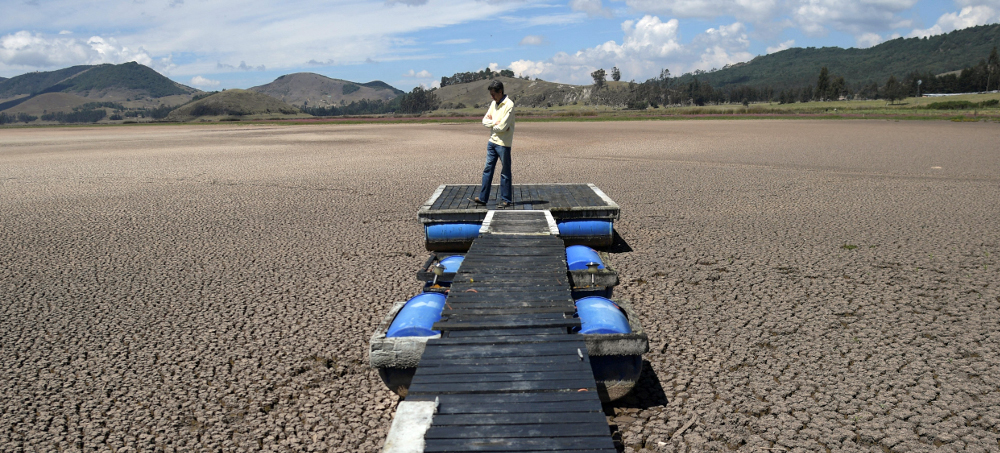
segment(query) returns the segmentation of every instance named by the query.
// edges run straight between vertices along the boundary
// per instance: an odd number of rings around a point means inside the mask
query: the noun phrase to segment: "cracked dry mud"
[[[485,135],[477,124],[210,126],[6,129],[0,141],[0,451],[378,451],[399,401],[366,365],[367,340],[388,307],[420,290],[413,274],[426,257],[416,210],[440,183],[476,183],[484,157]],[[513,154],[515,183],[594,182],[623,207],[612,262],[623,278],[615,296],[631,300],[652,342],[642,380],[632,395],[605,408],[627,451],[1000,451],[1000,227],[1000,124],[862,121],[653,121],[590,123],[520,123]]]

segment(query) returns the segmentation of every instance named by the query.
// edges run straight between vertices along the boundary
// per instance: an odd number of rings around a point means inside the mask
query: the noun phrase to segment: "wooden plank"
[[[559,308],[565,310],[565,313],[571,313],[575,308],[570,298],[565,300],[557,301],[513,302],[505,301],[459,302],[446,303],[446,308],[455,309],[493,309],[500,310],[504,309],[535,308]],[[509,329],[518,328],[514,326]]]
[[[551,380],[539,381],[485,382],[459,383],[452,382],[446,383],[411,385],[408,390],[409,394],[433,393],[440,394],[467,393],[487,393],[520,392],[561,390],[576,390],[580,389],[596,392],[595,378],[591,377],[584,379]]]
[[[616,453],[611,437],[608,435],[603,437],[552,438],[546,439],[533,438],[487,439],[427,439],[424,449],[424,453],[452,452],[457,451],[492,451],[515,452],[583,450],[606,451],[610,453]]]
[[[457,394],[451,395],[442,395],[439,400],[442,407],[450,406],[456,404],[472,403],[490,405],[502,405],[520,403],[561,402],[595,402],[600,403],[598,395],[592,393],[571,391],[564,392],[545,392],[518,394],[510,394],[512,393],[489,395],[490,394],[468,395]]]
[[[491,282],[488,276],[484,276],[477,280],[473,277],[467,279],[461,278],[457,279],[452,282],[452,290],[460,293],[465,292],[469,289],[475,289],[478,291],[467,291],[470,292],[479,292],[480,288],[484,291],[491,292],[499,292],[515,294],[518,293],[544,293],[570,291],[568,277],[565,283],[560,283],[555,280],[560,277],[552,276],[542,277],[542,280],[525,279],[526,285],[520,285],[515,281],[497,281]]]
[[[507,295],[511,298],[526,294],[546,294],[558,296],[561,293],[571,293],[571,288],[568,282],[558,282],[553,279],[530,282],[523,284],[518,284],[518,282],[506,281],[491,281],[485,280],[470,281],[461,281],[453,282],[451,290],[458,294],[469,293],[494,293]]]
[[[579,342],[581,339],[579,334],[569,334],[563,333],[555,335],[540,335],[536,334],[532,335],[503,336],[487,337],[478,337],[438,338],[429,340],[428,343],[435,345],[461,345],[523,343],[547,343],[570,342]]]
[[[447,404],[441,403],[435,416],[471,414],[480,415],[492,414],[555,413],[590,413],[604,415],[596,392],[587,392],[574,392],[584,394],[593,394],[596,401],[574,401],[534,402],[492,403],[477,402],[473,401]],[[442,399],[448,396],[470,396],[476,398],[495,395],[477,394],[457,394],[455,395],[439,395],[438,399]],[[511,393],[498,395],[545,395],[545,393]],[[573,392],[558,392],[562,393],[575,393]]]
[[[490,425],[468,425],[462,426],[433,424],[425,434],[424,439],[460,439],[475,438],[479,439],[502,438],[525,438],[597,437],[602,436],[610,438],[610,428],[606,421],[599,422],[526,424]]]
[[[560,272],[535,273],[531,271],[513,272],[507,272],[510,270],[504,270],[504,272],[493,273],[483,272],[456,273],[453,283],[470,284],[483,283],[481,284],[496,283],[503,283],[513,287],[519,286],[512,283],[532,284],[543,283],[564,285],[568,285],[570,281],[568,272],[564,270]]]
[[[496,365],[450,365],[434,366],[421,364],[414,376],[419,375],[455,374],[468,373],[480,373],[484,374],[495,373],[505,373],[522,372],[526,373],[536,371],[592,371],[589,362],[578,362],[546,363],[507,363]]]
[[[502,322],[445,322],[441,323],[434,323],[432,330],[443,331],[471,330],[492,329],[511,327],[511,324]],[[581,324],[578,318],[562,320],[536,320],[519,322],[516,327],[565,327],[569,328],[580,327]]]
[[[470,248],[470,253],[474,253],[484,255],[511,254],[515,253],[526,254],[540,254],[545,253],[564,254],[565,250],[564,246],[560,244],[548,244],[542,243],[534,245],[530,244],[507,244],[498,242],[494,243],[483,244],[475,249]]]
[[[461,359],[499,357],[528,357],[557,356],[575,356],[579,359],[578,350],[586,355],[587,351],[585,342],[581,339],[578,343],[535,343],[512,345],[505,344],[472,346],[460,345],[439,345],[428,342],[421,359],[437,359],[452,358]]]
[[[465,426],[488,425],[500,426],[505,425],[543,424],[571,423],[602,424],[607,427],[606,417],[603,413],[595,412],[571,412],[562,414],[547,412],[536,412],[538,413],[474,414],[438,414],[433,417],[433,425],[438,426]]]
[[[507,302],[514,304],[521,302],[531,303],[544,302],[550,302],[567,303],[571,300],[571,294],[568,290],[564,291],[512,292],[506,293],[502,291],[491,291],[486,288],[480,288],[480,290],[472,291],[457,291],[453,290],[447,295],[446,304],[476,303],[503,302]],[[510,305],[515,308],[518,305]]]
[[[454,316],[455,317],[478,315],[503,315],[507,314],[514,315],[520,315],[540,313],[574,314],[576,308],[569,306],[556,306],[554,307],[520,308],[516,309],[506,308],[456,308],[452,310],[443,310],[442,317],[446,317],[450,319]]]
[[[523,237],[513,236],[485,236],[479,246],[483,246],[491,244],[506,244],[510,245],[523,244],[530,244],[551,245],[558,244],[563,241],[560,238],[553,236]]]
[[[516,326],[518,321],[533,320],[562,320],[568,318],[562,312],[550,313],[516,314],[482,315],[475,314],[469,315],[456,314],[448,317],[448,321],[469,322],[506,322],[511,323]]]
[[[485,294],[481,296],[473,293],[462,293],[462,297],[454,297],[449,295],[444,308],[452,309],[463,308],[500,308],[504,307],[519,308],[529,308],[544,307],[565,306],[572,305],[573,301],[569,295],[558,297],[552,297],[530,298],[526,297],[518,298],[498,296],[490,297],[490,294]],[[519,326],[510,326],[509,328],[516,328]]]
[[[512,363],[537,364],[542,363],[549,363],[553,364],[564,363],[585,363],[589,364],[589,357],[585,353],[583,362],[578,356],[560,355],[544,356],[512,357],[508,356],[502,357],[453,358],[455,357],[431,358],[421,358],[418,368],[426,366],[469,366],[502,365]]]
[[[565,329],[553,328],[516,328],[512,329],[486,330],[477,331],[449,332],[445,338],[475,337],[491,335],[501,337],[511,336],[538,335],[562,335],[566,334]]]
[[[480,374],[475,372],[460,374],[415,374],[411,382],[411,386],[422,385],[447,384],[458,384],[516,382],[564,381],[568,380],[587,381],[594,381],[592,370],[560,371],[521,372]],[[592,383],[586,385],[593,387]]]

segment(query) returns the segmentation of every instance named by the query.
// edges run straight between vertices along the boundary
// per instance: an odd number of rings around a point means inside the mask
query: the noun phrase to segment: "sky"
[[[516,75],[569,84],[591,84],[593,70],[619,68],[623,80],[645,81],[668,69],[672,75],[719,68],[792,47],[869,47],[897,37],[922,37],[1000,21],[1000,0],[567,0],[392,0],[370,1],[311,0],[284,2],[257,0],[0,0],[0,77],[88,64],[139,62],[180,83],[207,91],[263,85],[286,73],[307,72],[362,83],[378,79],[408,92],[416,86],[437,87],[442,76],[488,68],[513,70]]]

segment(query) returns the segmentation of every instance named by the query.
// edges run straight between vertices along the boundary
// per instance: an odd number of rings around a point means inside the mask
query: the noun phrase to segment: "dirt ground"
[[[485,153],[486,132],[477,124],[271,126],[231,125],[6,129],[0,132],[0,451],[378,451],[399,401],[367,366],[368,338],[391,305],[420,291],[414,273],[427,256],[416,211],[440,183],[477,183]],[[651,340],[645,372],[634,394],[605,408],[628,451],[1000,451],[1000,124],[935,122],[745,120],[551,123],[519,123],[513,151],[514,183],[593,182],[623,207],[612,262],[622,276],[614,295],[632,301]]]

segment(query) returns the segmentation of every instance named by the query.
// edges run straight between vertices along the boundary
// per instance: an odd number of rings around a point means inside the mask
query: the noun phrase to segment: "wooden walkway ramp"
[[[390,434],[385,451],[414,451],[437,452],[483,451],[551,452],[555,451],[616,452],[601,405],[583,336],[569,333],[570,328],[579,326],[567,274],[564,242],[550,233],[551,215],[543,211],[493,211],[490,222],[483,227],[483,234],[474,241],[451,286],[442,318],[433,328],[442,332],[441,338],[428,341],[403,404],[418,402],[434,404],[430,425],[423,434],[422,450],[403,445]]]

